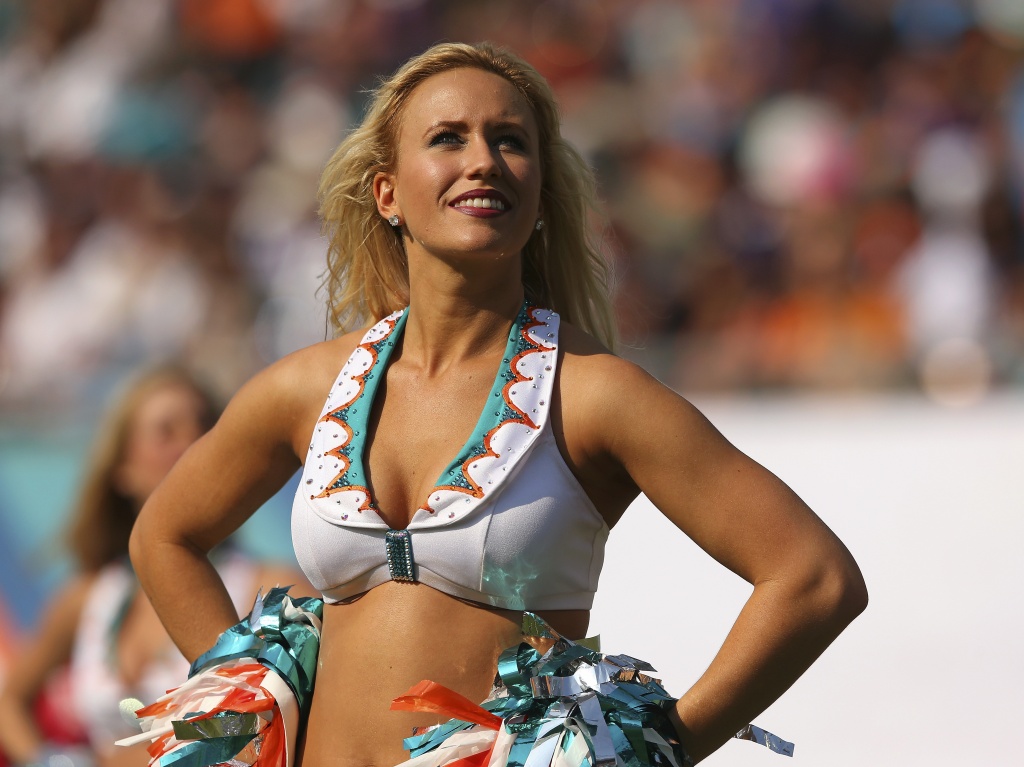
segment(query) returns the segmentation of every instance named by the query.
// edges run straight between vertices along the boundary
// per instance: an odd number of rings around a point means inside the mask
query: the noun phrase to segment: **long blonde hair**
[[[366,118],[338,147],[321,176],[318,196],[324,231],[328,238],[328,270],[323,284],[328,298],[328,320],[338,334],[379,319],[409,303],[409,290],[407,266],[401,237],[380,217],[372,190],[375,174],[394,170],[402,109],[416,86],[432,75],[459,68],[476,68],[501,76],[517,88],[530,104],[538,125],[542,173],[541,206],[546,227],[532,236],[523,251],[523,284],[528,299],[559,312],[563,317],[612,347],[616,336],[610,297],[610,270],[591,224],[598,210],[593,173],[578,152],[560,136],[558,111],[552,91],[541,75],[528,63],[511,53],[486,43],[474,45],[447,43],[436,45],[407,62],[375,91]]]
[[[116,474],[124,459],[127,444],[136,415],[140,408],[155,392],[171,387],[181,387],[193,390],[202,401],[201,426],[204,432],[212,426],[217,417],[217,408],[211,395],[185,369],[172,365],[164,365],[141,373],[120,392],[99,425],[96,436],[89,450],[89,463],[85,471],[80,492],[65,534],[65,543],[81,571],[94,572],[127,553],[129,536],[137,514],[136,501],[119,490]]]

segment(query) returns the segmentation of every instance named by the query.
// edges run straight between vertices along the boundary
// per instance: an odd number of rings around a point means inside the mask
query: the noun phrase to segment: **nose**
[[[473,137],[468,148],[466,170],[468,178],[481,178],[501,176],[501,166],[500,155],[496,148],[492,146],[482,137]]]

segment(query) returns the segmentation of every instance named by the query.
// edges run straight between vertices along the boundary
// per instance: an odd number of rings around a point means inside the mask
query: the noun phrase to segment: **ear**
[[[377,205],[378,211],[385,220],[396,214],[402,219],[401,211],[395,199],[395,188],[393,174],[378,171],[373,180],[373,192]]]

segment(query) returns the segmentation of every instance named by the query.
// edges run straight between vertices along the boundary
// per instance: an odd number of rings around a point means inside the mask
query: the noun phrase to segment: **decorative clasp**
[[[407,530],[401,530],[389,529],[385,536],[385,541],[387,561],[392,580],[402,582],[415,582],[414,565],[411,542],[411,533]]]

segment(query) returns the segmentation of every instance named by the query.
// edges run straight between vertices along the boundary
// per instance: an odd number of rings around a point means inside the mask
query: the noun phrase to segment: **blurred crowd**
[[[227,394],[261,366],[327,333],[318,283],[325,261],[313,197],[319,170],[342,136],[360,117],[368,89],[410,55],[439,40],[490,40],[523,54],[551,80],[562,106],[565,132],[595,167],[605,208],[608,254],[614,262],[623,351],[682,391],[921,388],[944,402],[967,402],[995,386],[1024,386],[1024,242],[1021,195],[1024,177],[1024,4],[1018,0],[135,0],[0,0],[0,406],[6,413],[57,414],[102,397],[110,380],[145,361],[182,358]]]

